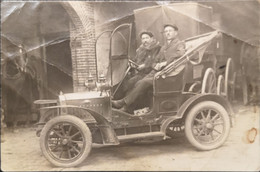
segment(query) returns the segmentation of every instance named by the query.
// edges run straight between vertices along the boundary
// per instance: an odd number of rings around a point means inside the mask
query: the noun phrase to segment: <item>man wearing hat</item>
[[[169,24],[165,24],[167,25],[164,25],[164,31],[165,41],[166,41],[162,48],[161,48],[159,53],[153,61],[152,67],[156,70],[152,71],[142,79],[137,82],[134,87],[125,98],[116,101],[112,101],[112,105],[116,108],[122,108],[122,110],[126,110],[131,104],[135,102],[138,97],[142,95],[148,88],[153,86],[153,78],[155,73],[160,70],[165,66],[170,63],[182,56],[185,52],[185,46],[184,42],[181,42],[177,37],[178,33],[178,29],[176,25]]]
[[[164,27],[165,44],[163,45],[157,58],[157,61],[155,62],[159,62],[161,63],[157,63],[154,68],[157,70],[160,70],[165,66],[174,61],[180,57],[185,53],[185,43],[177,38],[178,34],[178,27],[174,24],[165,24]]]
[[[134,77],[130,78],[127,82],[123,84],[123,91],[126,92],[133,88],[137,81],[141,80],[143,78],[153,70],[152,66],[155,60],[155,59],[160,51],[161,46],[160,46],[158,41],[154,38],[154,36],[152,32],[145,30],[147,31],[142,31],[140,34],[141,44],[137,50],[136,51],[136,55],[134,59],[132,60],[135,62],[139,65],[137,68],[138,72]]]

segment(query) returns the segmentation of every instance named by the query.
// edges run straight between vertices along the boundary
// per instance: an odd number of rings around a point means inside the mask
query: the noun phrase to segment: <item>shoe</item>
[[[119,109],[123,107],[125,104],[124,100],[122,99],[120,100],[112,100],[112,107]]]

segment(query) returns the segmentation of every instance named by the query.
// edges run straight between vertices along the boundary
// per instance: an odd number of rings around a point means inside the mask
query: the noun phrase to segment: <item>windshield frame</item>
[[[110,78],[110,84],[113,85],[113,73],[112,58],[112,39],[115,33],[120,29],[124,27],[129,27],[129,36],[128,41],[127,52],[126,50],[127,54],[126,55],[129,60],[129,53],[131,42],[132,26],[132,24],[130,23],[125,23],[123,24],[122,24],[116,27],[111,34],[110,40],[110,44],[109,59],[109,65],[111,66],[110,71],[111,80]]]
[[[96,37],[95,46],[95,58],[96,72],[96,81],[99,81],[99,77],[98,64],[98,57],[97,48],[97,44],[99,40],[99,38],[105,34],[105,33],[109,33],[110,31],[110,38],[108,39],[111,39],[111,35],[113,31],[111,30],[106,30],[108,31],[104,31],[101,33]],[[110,61],[110,56],[109,59]]]

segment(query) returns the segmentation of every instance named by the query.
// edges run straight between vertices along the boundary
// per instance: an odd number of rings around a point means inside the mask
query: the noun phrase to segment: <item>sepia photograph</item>
[[[132,1],[68,0],[50,1],[1,0],[1,7],[1,153],[0,164],[2,171],[212,171],[260,171],[260,143],[259,132],[260,118],[260,0],[232,0],[148,1],[142,0]]]

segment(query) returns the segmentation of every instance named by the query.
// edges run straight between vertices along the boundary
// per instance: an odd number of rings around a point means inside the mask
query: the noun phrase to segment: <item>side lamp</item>
[[[85,82],[85,85],[89,92],[90,91],[91,91],[95,89],[96,85],[96,83],[95,83],[93,75],[90,73]]]

